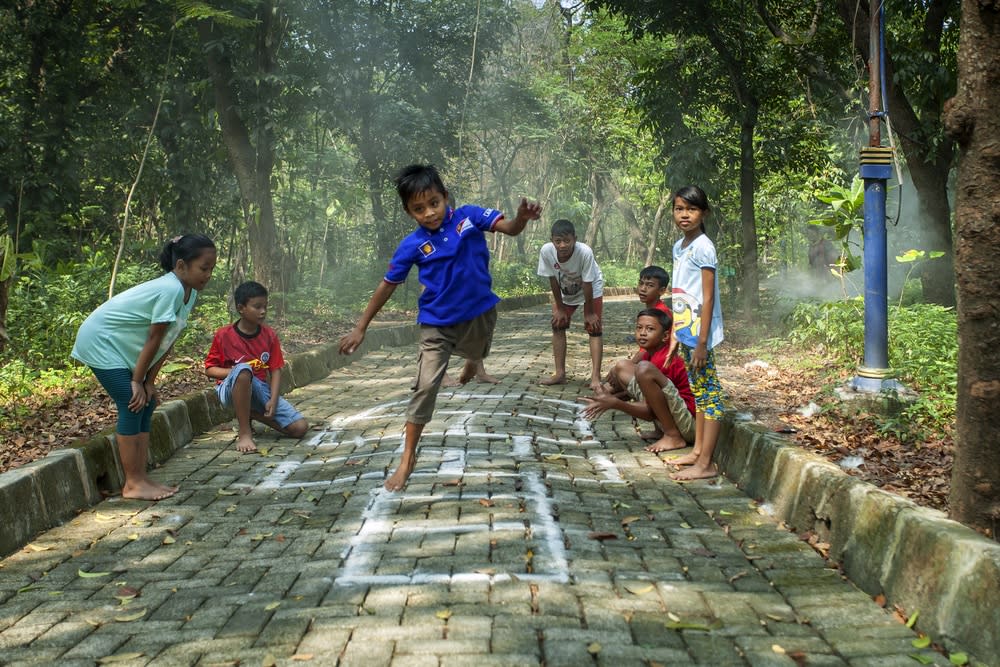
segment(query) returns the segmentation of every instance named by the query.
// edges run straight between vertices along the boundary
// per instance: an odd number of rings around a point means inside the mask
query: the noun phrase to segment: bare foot
[[[670,474],[671,479],[678,481],[687,481],[701,479],[709,479],[718,476],[718,471],[714,463],[709,463],[707,466],[695,465],[680,471]]]
[[[137,483],[127,483],[122,490],[122,497],[128,499],[134,499],[155,501],[167,498],[175,494],[177,489],[171,491],[169,487],[165,487],[147,479]]]
[[[461,386],[463,383],[450,377],[446,372],[443,378],[441,383],[441,387],[454,387]]]
[[[244,453],[249,453],[257,451],[256,445],[251,435],[247,435],[239,436],[237,440],[236,447],[237,451]]]
[[[655,453],[687,448],[689,444],[678,435],[663,435],[661,438],[646,447],[646,451]]]
[[[474,376],[477,370],[476,363],[466,362],[458,379],[458,384],[464,385],[468,383]]]
[[[599,380],[591,380],[589,387],[594,394],[599,395],[604,392],[604,387],[601,381]]]
[[[566,384],[567,381],[565,375],[561,375],[557,374],[545,379],[539,381],[539,385],[546,386]]]
[[[151,482],[156,486],[163,490],[163,491],[169,495],[173,495],[179,490],[179,486],[173,486],[162,484],[155,482]]]
[[[646,431],[640,431],[639,434],[640,438],[645,441],[654,441],[658,440],[663,437],[663,433],[657,429]]]
[[[405,485],[410,475],[415,464],[415,455],[409,456],[403,456],[398,467],[384,484],[384,488],[389,491],[397,491],[402,489]]]
[[[500,380],[495,377],[490,375],[484,371],[482,372],[477,372],[474,377],[477,382],[495,384],[499,384]]]
[[[698,455],[693,452],[689,452],[683,456],[679,456],[675,458],[667,458],[664,462],[674,466],[688,466],[693,464],[698,461]]]

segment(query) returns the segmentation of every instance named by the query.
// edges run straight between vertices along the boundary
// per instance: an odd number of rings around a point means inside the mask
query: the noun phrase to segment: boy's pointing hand
[[[540,218],[542,209],[541,205],[537,202],[528,201],[526,198],[522,198],[518,208],[517,217],[526,220],[536,220]]]

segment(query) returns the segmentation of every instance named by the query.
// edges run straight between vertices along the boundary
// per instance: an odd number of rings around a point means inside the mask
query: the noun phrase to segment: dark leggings
[[[151,401],[140,412],[133,412],[129,410],[128,405],[132,397],[131,380],[131,371],[127,369],[104,369],[90,368],[98,380],[116,404],[118,412],[116,431],[119,435],[130,436],[149,432],[152,415],[156,406],[156,400]]]

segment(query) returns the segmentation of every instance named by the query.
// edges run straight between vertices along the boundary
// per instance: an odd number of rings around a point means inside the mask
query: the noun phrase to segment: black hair
[[[261,284],[254,281],[246,281],[238,286],[234,291],[234,303],[238,306],[246,305],[250,299],[257,297],[268,297],[268,290]]]
[[[566,219],[558,219],[553,223],[551,228],[550,237],[563,236],[576,236],[575,228],[572,222]]]
[[[671,201],[675,201],[678,198],[684,199],[687,203],[707,213],[711,211],[707,196],[701,188],[695,185],[689,185],[678,189],[674,194]],[[704,222],[700,222],[700,228],[702,233],[706,233]]]
[[[443,195],[447,195],[447,191],[435,166],[428,164],[412,164],[401,169],[395,179],[396,189],[405,210],[408,210],[408,204],[411,198],[427,191],[436,190]]]
[[[658,281],[661,288],[666,288],[669,284],[670,278],[666,271],[662,267],[655,265],[651,265],[641,269],[639,276],[640,280],[645,279],[655,279]]]
[[[672,327],[672,314],[656,308],[642,309],[637,315],[636,322],[641,317],[645,316],[655,318],[661,325],[665,332],[670,332]]]
[[[165,272],[172,272],[176,266],[177,261],[183,261],[188,264],[201,256],[208,249],[216,250],[214,242],[207,236],[200,234],[183,234],[167,241],[162,250],[159,257],[160,265]]]

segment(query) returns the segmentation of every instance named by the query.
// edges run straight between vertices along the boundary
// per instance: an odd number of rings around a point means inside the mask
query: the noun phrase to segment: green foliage
[[[828,206],[817,218],[810,220],[810,224],[824,226],[833,230],[836,238],[841,242],[843,250],[844,272],[853,271],[861,266],[860,260],[853,252],[850,236],[852,231],[860,234],[863,227],[864,185],[861,177],[855,176],[848,188],[833,182],[825,183],[825,189],[815,193],[815,197]]]
[[[522,296],[547,291],[549,288],[536,273],[537,265],[533,265],[523,262],[493,262],[491,266],[491,272],[493,279],[493,290],[502,297],[511,297]]]
[[[954,310],[934,304],[917,304],[889,308],[889,364],[903,384],[919,393],[918,399],[905,407],[900,416],[886,420],[882,427],[893,431],[904,439],[920,439],[931,433],[949,429],[954,420],[957,385],[957,318]],[[821,303],[807,302],[799,304],[790,315],[790,340],[798,344],[817,346],[837,364],[847,367],[855,366],[863,358],[864,341],[863,302],[861,297],[845,301]]]

